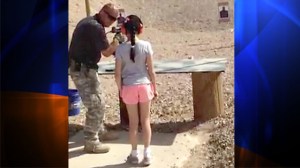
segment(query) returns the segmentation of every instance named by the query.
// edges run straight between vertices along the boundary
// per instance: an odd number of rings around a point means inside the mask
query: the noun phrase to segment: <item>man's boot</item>
[[[84,151],[88,153],[105,153],[109,152],[110,148],[108,146],[104,145],[99,142],[97,142],[85,141]]]
[[[104,141],[109,141],[119,139],[119,134],[116,132],[109,131],[106,131],[99,133],[99,139],[101,142]]]

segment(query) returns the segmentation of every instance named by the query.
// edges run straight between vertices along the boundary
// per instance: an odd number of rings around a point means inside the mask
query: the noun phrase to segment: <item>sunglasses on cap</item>
[[[117,20],[117,18],[109,14],[108,12],[104,11],[107,15],[110,20],[115,21]]]

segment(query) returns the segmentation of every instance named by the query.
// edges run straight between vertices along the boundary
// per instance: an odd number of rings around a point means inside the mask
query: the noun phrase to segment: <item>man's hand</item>
[[[125,39],[122,35],[121,33],[116,33],[113,39],[113,40],[117,40],[119,43],[123,43],[125,40]]]
[[[154,94],[154,100],[158,98],[159,95],[157,91],[155,91]]]
[[[125,41],[125,39],[122,35],[121,33],[116,33],[114,37],[113,36],[113,41],[111,42],[109,47],[105,50],[100,52],[103,54],[102,55],[106,56],[104,57],[110,57],[108,56],[114,55],[114,54],[116,50],[117,46]]]
[[[119,44],[118,40],[114,39],[110,44],[108,48],[105,50],[101,51],[101,53],[103,56],[108,57],[114,54],[116,50],[116,49]]]

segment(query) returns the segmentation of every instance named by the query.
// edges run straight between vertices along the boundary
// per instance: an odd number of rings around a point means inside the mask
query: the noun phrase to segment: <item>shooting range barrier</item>
[[[158,61],[154,61],[154,67],[156,74],[181,73],[191,73],[192,80],[193,98],[194,120],[204,122],[212,118],[216,117],[220,114],[224,112],[223,94],[222,83],[222,72],[225,72],[225,66],[226,62],[227,62],[225,58],[214,58],[212,59],[202,59],[196,60],[186,59],[180,60]],[[115,63],[113,62],[100,62],[98,71],[99,75],[114,75]],[[121,126],[128,125],[128,117],[126,107],[120,98],[120,110]]]

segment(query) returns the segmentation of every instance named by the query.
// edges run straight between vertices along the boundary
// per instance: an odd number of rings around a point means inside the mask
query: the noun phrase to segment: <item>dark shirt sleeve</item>
[[[109,44],[106,36],[104,27],[100,24],[93,18],[91,17],[87,17],[80,21],[76,27],[73,33],[71,42],[69,50],[69,56],[76,61],[88,64],[96,64],[101,58],[101,52],[109,47]]]
[[[95,34],[94,39],[96,46],[100,48],[100,53],[102,50],[106,50],[109,46],[108,40],[106,35],[105,30],[101,25],[96,25],[98,26],[94,26],[94,31],[96,32],[91,34]]]
[[[95,63],[98,62],[101,58],[101,52],[109,47],[109,44],[105,33],[105,29],[99,24],[90,24],[88,29],[85,30],[87,35],[88,35],[89,46],[86,46],[86,47],[91,49],[91,61]]]

